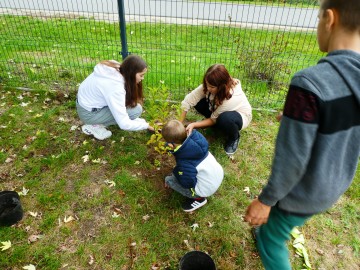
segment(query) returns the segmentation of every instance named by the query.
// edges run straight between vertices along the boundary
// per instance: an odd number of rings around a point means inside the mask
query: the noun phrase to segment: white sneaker
[[[82,128],[83,133],[87,134],[88,135],[93,135],[96,139],[101,140],[107,139],[107,138],[111,137],[112,133],[112,132],[108,130],[102,125],[83,125]]]

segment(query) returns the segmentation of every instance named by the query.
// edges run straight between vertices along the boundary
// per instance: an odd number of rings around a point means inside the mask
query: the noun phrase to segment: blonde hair
[[[169,143],[175,143],[180,144],[184,142],[186,140],[187,136],[185,127],[182,122],[181,122],[177,120],[170,120],[170,121],[166,123],[162,129],[162,135],[165,141]]]

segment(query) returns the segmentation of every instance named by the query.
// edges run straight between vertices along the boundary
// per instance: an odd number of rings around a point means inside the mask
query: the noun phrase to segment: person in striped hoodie
[[[290,232],[296,226],[301,226],[314,215],[325,211],[332,206],[349,187],[353,181],[359,160],[360,152],[360,0],[321,0],[317,33],[318,43],[320,50],[329,53],[315,65],[299,72],[294,75],[291,81],[286,99],[277,139],[271,174],[268,182],[261,192],[257,199],[253,200],[247,209],[245,219],[250,225],[255,226],[254,233],[258,250],[265,269],[284,270],[291,269],[286,241],[290,238]]]

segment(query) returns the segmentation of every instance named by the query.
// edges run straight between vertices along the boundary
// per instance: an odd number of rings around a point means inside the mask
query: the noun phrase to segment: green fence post
[[[126,33],[126,25],[125,16],[124,1],[122,0],[118,0],[118,9],[119,19],[120,33],[121,41],[122,51],[120,52],[122,56],[122,59],[125,59],[130,53],[128,50],[127,40]]]

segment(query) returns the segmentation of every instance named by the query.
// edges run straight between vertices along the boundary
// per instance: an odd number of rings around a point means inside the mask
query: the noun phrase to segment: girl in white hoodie
[[[78,92],[76,106],[79,117],[84,123],[81,130],[88,135],[93,135],[96,139],[103,140],[110,137],[113,133],[105,128],[110,125],[117,125],[124,130],[135,131],[147,129],[153,131],[153,127],[143,119],[139,118],[142,112],[143,94],[142,81],[147,70],[147,66],[144,60],[136,55],[129,55],[121,64],[114,60],[105,60],[96,65],[93,72],[81,83]]]

